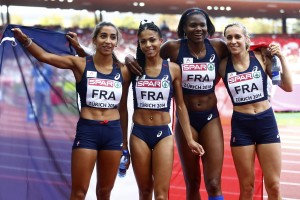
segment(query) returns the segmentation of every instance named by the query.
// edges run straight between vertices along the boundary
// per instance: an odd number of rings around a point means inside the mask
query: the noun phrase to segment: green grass
[[[275,114],[275,115],[278,125],[295,126],[300,126],[300,112],[278,112],[276,113]]]

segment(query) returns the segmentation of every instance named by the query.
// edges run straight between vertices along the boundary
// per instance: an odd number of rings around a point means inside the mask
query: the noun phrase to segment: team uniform
[[[216,80],[219,66],[219,59],[216,53],[209,40],[205,38],[204,42],[206,50],[206,54],[204,58],[196,59],[190,52],[188,46],[187,39],[182,39],[181,42],[178,56],[175,62],[181,67],[182,75],[182,82],[183,94],[186,95],[209,94],[215,91]],[[198,132],[210,121],[215,118],[219,117],[217,106],[212,109],[201,112],[189,111],[190,123]]]
[[[97,71],[94,64],[92,56],[88,56],[86,59],[86,66],[81,81],[76,84],[76,89],[80,97],[80,102],[81,108],[86,107],[90,107],[106,109],[110,109],[117,108],[120,102],[122,94],[122,88],[123,80],[121,70],[114,64],[112,72],[109,74],[103,74]],[[101,121],[91,120],[80,118],[77,124],[77,128],[73,148],[85,148],[99,150],[122,150],[122,145],[123,137],[120,122],[119,120],[106,121],[108,120]]]
[[[132,81],[133,94],[134,102],[134,109],[151,109],[165,112],[169,112],[170,108],[171,100],[173,93],[172,77],[171,76],[168,62],[167,60],[163,60],[161,71],[159,75],[155,78],[145,75],[141,78],[136,76]],[[162,139],[172,134],[170,129],[168,125],[154,126],[146,126],[135,124],[133,124],[132,130],[132,134],[136,136],[145,141],[149,148],[153,149],[158,142]]]
[[[253,51],[249,51],[250,61],[250,65],[245,71],[239,72],[235,70],[230,57],[229,56],[226,68],[226,75],[224,79],[224,83],[230,96],[232,102],[234,106],[238,106],[263,101],[268,99],[267,83],[268,77],[259,62],[254,55]],[[272,108],[270,108],[260,113],[254,114],[247,114],[233,111],[232,120],[232,125],[231,146],[243,146],[256,144],[279,143],[280,139],[278,132],[278,128]]]

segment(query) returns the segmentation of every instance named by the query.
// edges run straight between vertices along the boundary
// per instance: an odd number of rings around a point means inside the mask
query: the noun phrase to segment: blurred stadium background
[[[217,31],[214,37],[222,37],[222,31],[227,24],[234,21],[238,21],[244,24],[252,34],[251,41],[255,44],[261,42],[270,42],[274,41],[280,43],[293,74],[294,88],[293,93],[285,93],[279,88],[273,87],[271,93],[271,102],[276,114],[281,134],[283,161],[281,184],[283,199],[288,200],[300,199],[299,191],[300,187],[300,138],[299,134],[300,118],[300,0],[273,0],[269,1],[255,0],[209,0],[205,1],[195,0],[182,1],[178,0],[146,0],[142,1],[120,0],[13,0],[2,0],[0,6],[1,10],[1,36],[7,24],[16,24],[40,27],[57,31],[66,32],[70,30],[78,33],[80,41],[83,45],[91,47],[91,33],[95,24],[103,20],[112,22],[121,28],[123,40],[116,50],[118,56],[122,61],[127,54],[135,55],[136,43],[136,33],[139,22],[143,19],[149,19],[159,25],[166,20],[169,30],[164,31],[164,39],[177,39],[176,30],[180,15],[185,9],[192,7],[199,7],[207,11],[212,18]],[[55,111],[55,127],[45,127],[35,123],[30,105],[31,96],[26,94],[26,89],[30,80],[31,62],[24,53],[20,53],[19,60],[13,55],[7,55],[5,49],[1,51],[0,86],[0,200],[33,199],[67,199],[70,189],[70,159],[71,147],[75,132],[75,128],[78,116],[73,76],[69,71],[56,70],[56,75],[53,85],[52,100]],[[224,130],[225,148],[225,156],[222,179],[223,188],[226,199],[233,200],[238,199],[238,184],[231,157],[229,145],[231,104],[223,84],[219,83],[217,89],[219,107]],[[138,193],[133,173],[131,167],[125,179],[117,178],[111,199],[138,200]],[[170,200],[184,199],[184,183],[177,152],[175,152],[173,175],[170,190]],[[262,173],[257,168],[258,180],[256,184],[256,199],[267,199],[260,177]],[[95,200],[95,175],[94,173],[86,200]],[[202,183],[201,193],[206,200],[205,190]],[[128,104],[129,110],[132,115],[132,105]],[[259,195],[261,190],[263,195]]]

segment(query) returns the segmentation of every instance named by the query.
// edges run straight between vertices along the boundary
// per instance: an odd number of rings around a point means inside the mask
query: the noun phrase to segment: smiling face
[[[96,48],[96,51],[102,54],[107,55],[112,54],[113,51],[115,46],[117,45],[118,39],[118,34],[116,29],[112,26],[104,26],[100,28],[98,34],[93,38],[93,42]]]
[[[159,56],[160,48],[160,47],[162,43],[162,39],[159,35],[159,33],[153,30],[148,29],[141,31],[141,32],[138,38],[139,40],[139,44],[142,51],[148,59],[149,58]]]
[[[184,31],[188,39],[194,42],[200,42],[204,40],[206,38],[207,34],[207,25],[205,16],[199,13],[200,14],[194,14],[188,17],[188,18],[184,27]]]
[[[227,46],[231,54],[238,54],[248,49],[250,41],[250,40],[244,28],[237,25],[232,25],[225,28],[224,34]]]

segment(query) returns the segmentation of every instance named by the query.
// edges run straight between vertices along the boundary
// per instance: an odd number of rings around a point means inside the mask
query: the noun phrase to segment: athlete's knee
[[[198,180],[196,179],[198,178],[186,181],[186,189],[188,193],[196,193],[194,192],[198,193],[200,188],[200,180]]]
[[[155,200],[167,200],[168,198],[168,194],[166,193],[167,194],[163,193],[159,193],[161,194],[155,194]]]
[[[74,200],[83,199],[81,200],[85,199],[86,193],[87,195],[88,188],[81,187],[81,188],[72,189],[71,194],[71,198],[69,199]]]
[[[97,199],[110,199],[110,195],[111,193],[112,187],[100,187],[98,188],[97,186],[96,191]]]
[[[140,199],[151,199],[152,197],[153,189],[150,185],[149,187],[139,187],[139,193]]]
[[[213,178],[206,181],[206,183],[207,193],[208,191],[209,196],[215,196],[220,195],[222,194],[221,189],[220,179],[218,178]]]
[[[154,190],[154,192],[155,200],[167,200],[168,198],[168,188],[160,187]]]
[[[248,183],[246,184],[242,184],[240,187],[241,191],[241,195],[243,198],[241,199],[251,199],[253,195],[254,191],[254,184],[252,183]]]
[[[269,197],[280,197],[280,186],[279,182],[275,181],[277,182],[273,182],[271,183],[265,184],[266,190],[268,194]]]

